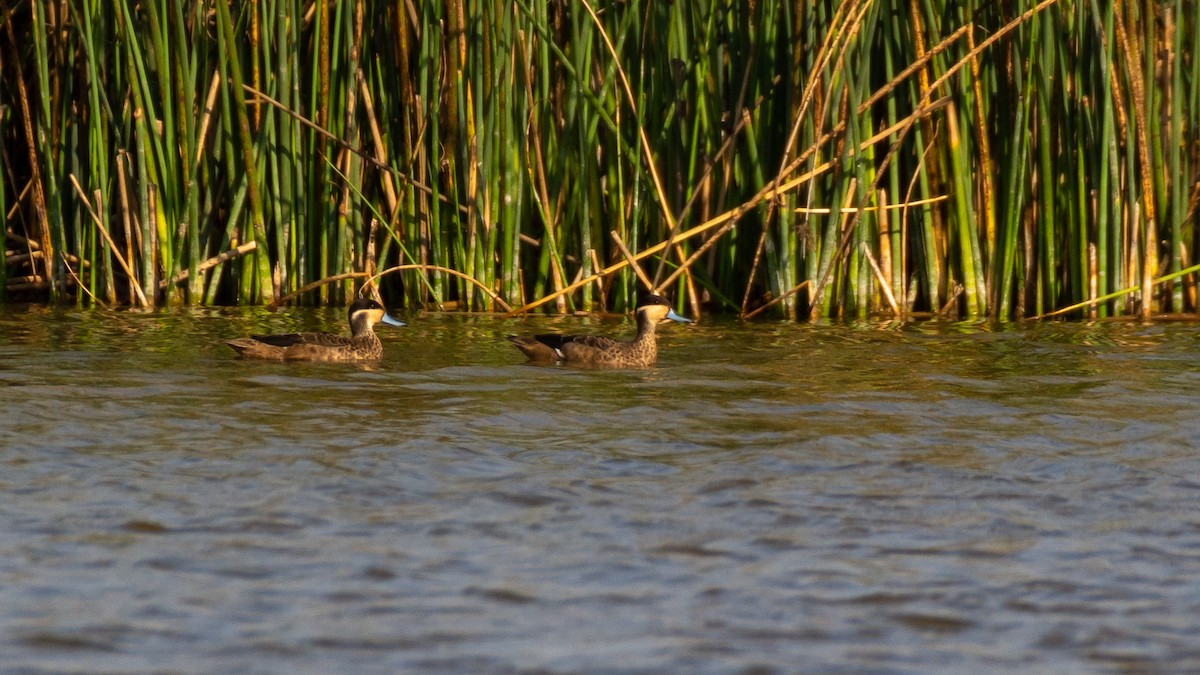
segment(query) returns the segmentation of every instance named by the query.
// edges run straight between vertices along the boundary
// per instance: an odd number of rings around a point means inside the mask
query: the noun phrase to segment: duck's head
[[[639,318],[644,317],[648,320],[657,323],[664,319],[668,319],[679,322],[690,323],[694,321],[676,313],[668,301],[662,296],[655,294],[648,294],[641,297],[636,307],[636,313]]]
[[[381,304],[370,298],[359,298],[349,307],[349,322],[352,328],[352,332],[357,333],[360,326],[369,328],[379,322],[394,326],[403,327],[405,323],[390,316]]]

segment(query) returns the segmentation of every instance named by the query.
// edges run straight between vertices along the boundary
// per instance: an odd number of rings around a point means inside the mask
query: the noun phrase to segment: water
[[[375,367],[240,362],[219,340],[253,332],[343,328],[341,311],[196,310],[147,314],[34,309],[0,310],[0,669],[6,671],[349,672],[1180,672],[1200,670],[1200,324],[1047,324],[994,330],[974,324],[815,326],[707,320],[694,326],[666,325],[656,369],[605,372],[524,365],[503,334],[551,330],[628,332],[629,322],[410,315],[408,329],[381,329],[387,356]]]

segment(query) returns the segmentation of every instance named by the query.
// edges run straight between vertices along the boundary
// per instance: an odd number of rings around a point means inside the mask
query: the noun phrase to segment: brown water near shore
[[[4,669],[18,671],[667,672],[1196,671],[1200,658],[1200,324],[1042,324],[999,328],[959,323],[836,326],[704,321],[694,326],[664,325],[659,366],[647,370],[599,371],[525,365],[504,334],[552,330],[629,333],[629,321],[570,318],[515,320],[449,315],[410,316],[408,329],[381,328],[386,357],[373,367],[241,362],[220,340],[263,331],[344,330],[341,310],[202,309],[147,313],[0,308],[0,646]]]

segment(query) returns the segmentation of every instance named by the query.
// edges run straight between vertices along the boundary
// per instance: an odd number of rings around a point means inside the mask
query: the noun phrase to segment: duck
[[[382,345],[373,328],[376,323],[382,322],[389,325],[403,327],[405,323],[390,316],[381,304],[370,298],[360,298],[350,306],[348,316],[352,336],[347,337],[325,333],[298,333],[271,335],[257,335],[230,340],[225,343],[238,352],[241,357],[267,360],[341,362],[377,360],[382,356]]]
[[[640,299],[635,310],[638,331],[636,337],[628,341],[619,341],[604,336],[547,334],[532,336],[520,336],[510,335],[505,338],[511,342],[533,362],[551,362],[594,367],[625,368],[647,367],[654,364],[657,358],[656,328],[660,321],[667,319],[683,323],[692,323],[693,321],[676,313],[665,298],[656,294],[647,294]]]

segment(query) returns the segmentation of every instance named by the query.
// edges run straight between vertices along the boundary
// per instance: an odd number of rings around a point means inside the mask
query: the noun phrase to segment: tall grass
[[[112,304],[343,302],[373,273],[392,304],[490,311],[628,309],[642,285],[629,260],[657,286],[693,308],[800,318],[935,314],[1009,319],[1061,312],[1077,317],[1196,312],[1196,206],[1200,190],[1200,20],[1193,0],[1123,2],[887,0],[632,3],[607,0],[383,3],[283,0],[273,3],[160,0],[17,0],[0,11],[0,221],[7,233],[2,298]]]

